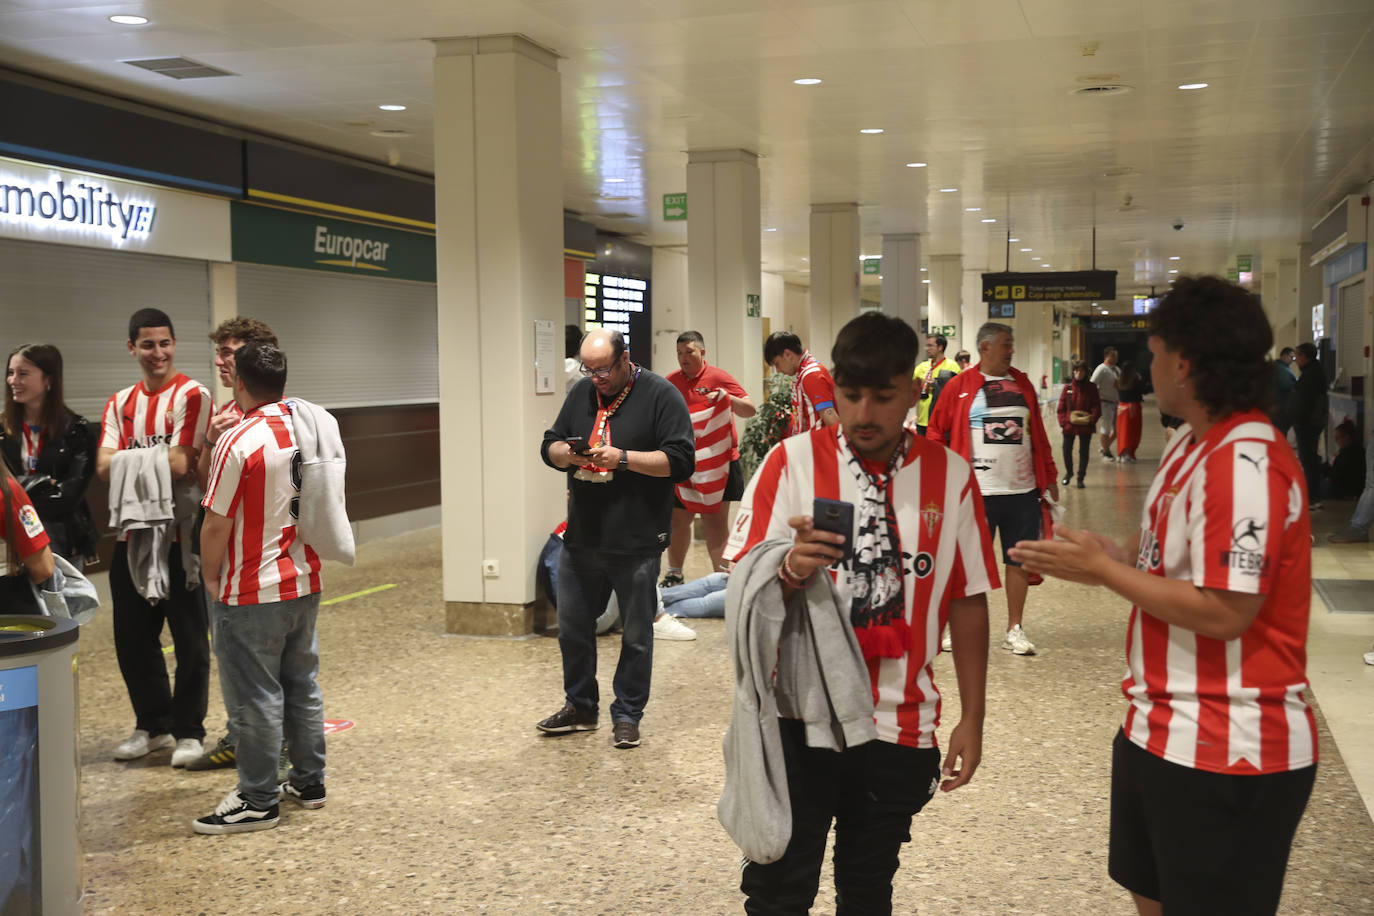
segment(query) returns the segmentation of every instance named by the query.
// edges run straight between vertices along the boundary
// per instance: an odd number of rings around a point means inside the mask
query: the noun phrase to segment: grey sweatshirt
[[[172,482],[167,445],[160,444],[154,447],[118,450],[112,457],[110,475],[110,526],[126,536],[128,565],[134,586],[142,597],[154,604],[170,594],[169,554],[174,533],[179,540],[186,587],[190,590],[201,588],[199,556],[192,551],[193,533],[199,507],[199,489],[193,477]]]
[[[302,540],[324,559],[340,561],[351,567],[355,560],[355,541],[345,502],[345,482],[346,458],[337,420],[324,408],[299,398],[291,397],[284,399],[290,409],[295,441],[301,457],[300,512],[298,527]]]
[[[731,723],[723,743],[727,779],[718,806],[718,819],[749,860],[766,864],[781,858],[790,839],[792,823],[785,768],[777,721],[779,716],[804,720],[807,745],[836,751],[876,739],[870,679],[858,643],[829,575],[818,575],[812,585],[784,605],[777,570],[792,542],[772,539],[756,545],[737,565],[730,577],[726,600],[727,637],[736,676]]]

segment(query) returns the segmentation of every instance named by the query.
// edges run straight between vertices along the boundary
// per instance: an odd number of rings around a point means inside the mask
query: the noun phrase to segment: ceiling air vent
[[[1070,95],[1094,97],[1099,97],[1124,94],[1132,91],[1133,87],[1124,84],[1110,83],[1091,85],[1071,90]]]
[[[125,63],[178,80],[187,79],[232,76],[236,74],[182,57],[164,58],[124,61]]]
[[[612,211],[614,212],[600,213],[595,215],[599,218],[609,220],[619,220],[632,219],[636,218],[637,214],[623,211]]]

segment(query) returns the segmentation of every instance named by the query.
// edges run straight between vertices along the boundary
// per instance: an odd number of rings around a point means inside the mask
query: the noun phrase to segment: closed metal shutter
[[[126,347],[128,318],[138,309],[150,307],[165,311],[172,321],[179,345],[175,361],[178,369],[210,386],[218,383],[208,370],[210,304],[207,262],[7,239],[0,241],[0,309],[3,356],[23,343],[51,343],[63,354],[65,399],[70,407],[90,420],[98,420],[109,395],[140,380],[141,371]]]
[[[1351,378],[1365,375],[1365,364],[1364,349],[1365,335],[1364,280],[1339,289],[1339,307],[1336,332],[1338,336],[1337,365],[1343,369],[1341,388],[1347,390]]]
[[[240,264],[237,273],[238,314],[255,317],[271,326],[288,358],[288,393],[333,408],[428,403],[438,401],[437,294],[435,284],[343,276],[325,272]]]

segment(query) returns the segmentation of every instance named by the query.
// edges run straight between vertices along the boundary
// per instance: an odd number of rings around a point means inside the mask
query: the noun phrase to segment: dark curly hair
[[[1275,393],[1274,366],[1266,355],[1274,343],[1272,330],[1258,298],[1241,287],[1216,276],[1180,276],[1151,316],[1149,334],[1160,338],[1166,348],[1188,360],[1196,398],[1214,419],[1242,410],[1257,409],[1268,412]]]
[[[909,378],[915,370],[918,341],[916,332],[902,319],[877,311],[869,311],[851,320],[839,332],[831,350],[833,378],[837,386],[885,388],[889,387],[893,376],[903,372]]]

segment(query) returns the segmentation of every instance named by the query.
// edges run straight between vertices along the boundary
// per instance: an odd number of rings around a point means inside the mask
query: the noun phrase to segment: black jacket
[[[600,483],[575,480],[575,467],[568,469],[568,527],[564,538],[566,546],[619,554],[649,556],[658,554],[668,546],[673,506],[673,484],[689,479],[695,469],[695,443],[690,415],[683,397],[669,381],[642,367],[629,395],[609,421],[611,446],[631,451],[664,451],[669,461],[670,475],[661,479],[617,468],[610,483]],[[554,467],[548,456],[550,443],[572,437],[590,437],[598,408],[598,395],[592,382],[584,377],[572,387],[553,426],[545,432],[540,455],[548,466]]]
[[[1327,383],[1324,371],[1316,361],[1310,361],[1301,368],[1301,372],[1289,403],[1290,414],[1294,428],[1325,430],[1328,410]]]
[[[48,534],[52,551],[80,566],[80,558],[94,555],[98,534],[85,499],[86,491],[95,470],[95,445],[84,418],[68,410],[63,421],[61,432],[53,441],[45,442],[38,456],[36,472],[29,473],[22,465],[21,453],[22,431],[10,436],[0,427],[0,453],[12,475],[22,483]]]

